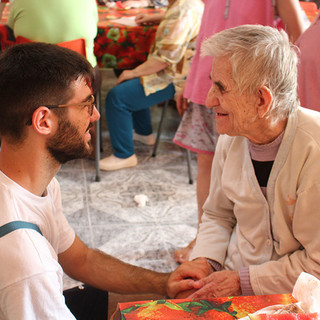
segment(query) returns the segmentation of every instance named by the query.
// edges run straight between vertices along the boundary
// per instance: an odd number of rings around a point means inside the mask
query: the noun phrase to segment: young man
[[[95,107],[91,89],[94,81],[93,69],[84,57],[70,50],[49,44],[39,43],[29,43],[12,47],[0,55],[0,132],[1,140],[0,165],[0,319],[76,319],[64,302],[62,278],[63,271],[73,278],[99,289],[127,293],[136,293],[151,292],[173,296],[181,289],[174,274],[166,286],[170,275],[151,271],[124,263],[99,251],[88,248],[75,234],[62,213],[59,184],[54,177],[62,164],[69,160],[88,156],[92,151],[90,129],[100,115]],[[187,281],[183,284],[186,288],[191,284]],[[101,318],[105,319],[107,314],[100,314]],[[91,319],[101,319],[94,314]],[[87,299],[76,304],[87,303]],[[204,262],[199,268],[205,268]]]

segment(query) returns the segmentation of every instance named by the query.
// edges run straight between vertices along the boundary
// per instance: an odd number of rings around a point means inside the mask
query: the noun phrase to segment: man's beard
[[[48,140],[47,145],[47,149],[55,160],[61,164],[63,164],[70,160],[82,158],[87,158],[91,155],[92,151],[91,140],[87,147],[77,128],[68,121],[64,119],[60,119],[59,122],[56,134]],[[91,123],[88,128],[92,126]]]

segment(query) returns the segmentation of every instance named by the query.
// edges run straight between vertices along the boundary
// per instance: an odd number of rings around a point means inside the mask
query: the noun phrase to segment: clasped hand
[[[241,295],[240,279],[238,271],[228,271],[228,270],[213,272],[213,270],[205,258],[199,258],[193,261],[189,261],[184,263],[175,270],[170,276],[168,282],[168,295],[172,298],[180,298],[203,299],[225,296],[234,296]]]

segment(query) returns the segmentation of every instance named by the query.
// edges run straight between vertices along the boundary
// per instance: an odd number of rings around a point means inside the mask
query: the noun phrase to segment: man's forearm
[[[88,266],[89,270],[84,273],[88,276],[80,280],[101,289],[119,293],[152,293],[167,294],[166,287],[169,274],[156,272],[139,267],[128,264],[97,250],[90,250],[90,253],[88,257],[88,261],[94,261],[94,263]]]
[[[77,236],[71,247],[59,255],[59,262],[63,269],[70,277],[101,289],[121,293],[153,293],[166,294],[166,287],[169,274],[155,272],[131,265],[102,252],[101,251],[88,248]]]

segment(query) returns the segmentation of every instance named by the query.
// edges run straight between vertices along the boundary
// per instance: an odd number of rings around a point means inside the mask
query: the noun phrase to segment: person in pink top
[[[200,30],[197,39],[196,53],[193,59],[190,71],[184,88],[176,94],[177,107],[179,111],[183,116],[179,127],[174,138],[174,142],[182,147],[197,153],[197,163],[198,167],[197,186],[198,218],[200,222],[203,211],[202,207],[209,193],[210,177],[211,165],[218,136],[215,126],[214,113],[212,109],[205,108],[205,102],[211,83],[209,77],[212,61],[211,57],[200,57],[200,47],[204,39],[223,30],[245,24],[257,24],[275,26],[275,16],[278,15],[281,19],[284,26],[289,35],[292,42],[296,40],[304,30],[304,24],[300,6],[298,0],[244,0],[240,1],[220,0],[206,0],[205,7]],[[195,243],[195,238],[187,247],[175,251],[175,258],[177,262],[182,262],[188,259],[190,253]]]
[[[299,38],[296,43],[300,50],[300,62],[298,66],[298,95],[302,106],[313,110],[320,111],[320,76],[319,78],[320,70],[320,60],[319,55],[320,45],[319,41],[320,31],[320,11],[311,25]]]

